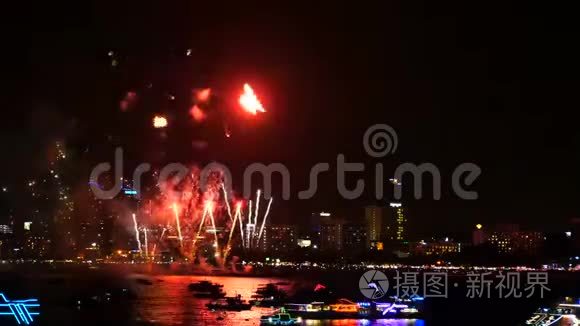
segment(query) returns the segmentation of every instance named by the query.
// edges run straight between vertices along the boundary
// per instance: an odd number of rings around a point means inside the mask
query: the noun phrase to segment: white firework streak
[[[253,201],[249,200],[248,213],[248,224],[252,224],[252,202]]]
[[[136,214],[134,213],[133,212],[132,217],[134,225],[135,235],[138,246],[139,252],[142,253],[141,242],[140,242],[138,226],[136,218]]]
[[[174,214],[175,214],[177,233],[178,231],[178,237],[180,241],[180,245],[182,249],[183,247],[183,239],[181,231],[179,216],[177,206],[174,202],[173,206]]]
[[[159,237],[158,242],[160,242],[162,240],[163,236],[165,233],[167,229],[165,228],[163,228],[160,238]],[[158,243],[155,243],[152,251],[152,255],[154,256],[156,252],[157,244]]]
[[[259,206],[260,200],[261,191],[259,188],[256,193],[256,204],[254,218],[254,223],[252,224],[257,225],[258,223]]]
[[[230,221],[232,221],[234,220],[232,216],[231,210],[228,198],[224,183],[222,183],[222,188],[224,195],[224,197],[227,209],[228,215],[230,219]]]
[[[231,248],[231,242],[232,238],[236,225],[238,218],[241,218],[240,210],[239,206],[236,210],[233,221],[228,240],[224,254],[224,263],[226,260],[228,255]]]
[[[211,220],[213,230],[214,234],[214,241],[215,251],[218,256],[219,254],[219,249],[217,232],[215,224],[215,220],[213,214],[213,210],[211,209],[209,209],[210,220]]]
[[[243,229],[243,220],[242,222],[243,217],[240,209],[239,213],[239,217],[238,219],[241,236],[241,240],[242,248],[245,248],[244,236]]]
[[[273,201],[273,197],[271,197],[268,204],[260,229],[258,237],[258,241],[260,240],[262,235],[263,231],[266,221],[267,217],[268,217],[271,205]]]
[[[226,246],[224,253],[224,261],[226,260],[229,250],[230,250],[231,242],[232,237],[235,230],[236,224],[238,218],[238,214],[236,213],[234,216],[234,220],[232,224],[232,225]]]
[[[207,206],[204,210],[200,224],[200,225],[196,234],[196,236],[193,241],[193,251],[195,255],[196,246],[196,243],[202,228],[204,224],[208,209],[207,210]]]
[[[148,247],[148,235],[147,228],[143,228],[145,240],[145,255],[148,259],[149,256]]]

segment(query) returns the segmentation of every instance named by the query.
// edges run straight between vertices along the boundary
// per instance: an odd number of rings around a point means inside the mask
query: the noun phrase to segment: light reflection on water
[[[217,276],[213,277],[195,276],[159,276],[154,280],[154,284],[150,286],[139,286],[138,291],[138,298],[135,303],[136,319],[150,325],[168,326],[177,325],[232,325],[239,326],[260,324],[260,316],[271,313],[271,309],[255,307],[250,311],[234,312],[213,312],[206,309],[205,304],[210,300],[197,298],[187,289],[188,284],[202,280],[206,280],[224,285],[223,289],[228,296],[240,295],[247,301],[259,286],[267,283],[287,281],[282,279],[268,278],[236,277]],[[327,321],[305,320],[303,324],[312,326],[325,325],[376,325],[409,326],[423,326],[424,322],[420,320],[409,320],[388,319],[375,321],[359,320],[331,320]]]

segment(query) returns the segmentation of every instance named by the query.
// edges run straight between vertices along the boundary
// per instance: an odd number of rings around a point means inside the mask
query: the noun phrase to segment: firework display
[[[254,209],[248,211],[254,214],[245,217],[243,211],[244,200],[235,199],[230,203],[230,197],[224,185],[222,172],[218,171],[212,172],[210,180],[204,192],[197,181],[199,169],[192,169],[191,173],[180,185],[179,189],[166,188],[152,199],[147,211],[132,213],[135,236],[136,250],[143,259],[154,259],[161,251],[176,250],[181,255],[181,259],[194,261],[200,257],[210,257],[225,262],[236,243],[243,249],[255,249],[259,247],[273,200],[269,198],[266,211],[262,216],[260,212],[260,202],[264,200],[261,190],[256,191],[255,204]],[[152,239],[150,234],[153,229],[159,230],[157,239]],[[150,240],[154,241],[153,249],[149,252],[149,244]],[[236,228],[239,228],[239,238],[236,236],[237,232]],[[251,208],[251,201],[248,201],[248,207]],[[137,216],[141,217],[139,225]],[[234,208],[233,213],[231,204]]]
[[[147,209],[139,209],[131,213],[135,240],[133,249],[142,259],[155,260],[164,252],[173,252],[178,254],[175,259],[185,261],[195,261],[201,257],[211,257],[218,263],[224,263],[228,258],[233,248],[237,246],[243,250],[258,249],[270,210],[273,199],[269,197],[265,214],[261,217],[260,206],[262,199],[262,191],[257,189],[254,201],[235,198],[225,186],[224,172],[216,169],[211,171],[205,187],[200,186],[200,168],[192,167],[183,179],[178,182],[171,180],[167,182],[159,182],[154,190],[144,194],[148,201]],[[212,109],[209,104],[215,93],[209,88],[200,88],[192,90],[192,107],[188,112],[195,122],[202,123],[208,118],[207,111]],[[243,84],[244,93],[239,97],[239,104],[244,111],[254,115],[265,110],[250,85]],[[168,117],[158,114],[153,117],[152,125],[156,130],[169,128]],[[133,90],[122,99],[122,110],[126,111],[135,104],[137,96]],[[231,136],[229,128],[225,122],[226,138]],[[173,101],[176,97],[168,93],[167,99]],[[243,205],[247,206],[247,216],[244,216]],[[149,242],[153,243],[152,249],[149,248]]]
[[[200,187],[201,171],[193,162],[186,176],[180,180],[159,181],[144,192],[139,191],[140,200],[147,200],[147,207],[129,207],[127,230],[132,238],[129,243],[129,248],[138,258],[153,261],[168,253],[172,261],[193,262],[200,259],[211,259],[218,264],[226,261],[234,249],[251,250],[258,249],[273,199],[269,197],[265,214],[261,216],[262,191],[258,189],[253,200],[236,198],[232,190],[225,186],[224,171],[212,170],[204,186]],[[208,131],[217,126],[222,127],[225,138],[232,138],[232,127],[239,126],[233,120],[237,111],[254,116],[267,111],[249,83],[244,83],[240,86],[232,85],[234,89],[243,90],[238,98],[225,98],[234,95],[222,88],[205,85],[190,88],[189,98],[184,97],[183,93],[174,88],[149,80],[137,87],[131,86],[130,90],[124,91],[118,102],[121,114],[130,119],[143,117],[149,119],[151,128],[160,130],[155,133],[160,141],[153,150],[164,153],[164,141],[170,141],[172,136],[182,134],[178,131],[185,123],[190,128]],[[214,139],[210,137],[190,139],[194,149],[202,150],[213,144]],[[108,54],[112,66],[119,70],[120,55],[110,50]],[[159,178],[162,163],[154,168],[153,177]],[[186,49],[185,57],[192,57],[192,50]],[[137,190],[132,190],[125,195],[137,195]],[[127,189],[132,189],[133,185],[127,183]],[[154,114],[143,111],[150,108]],[[204,135],[216,135],[207,131]]]

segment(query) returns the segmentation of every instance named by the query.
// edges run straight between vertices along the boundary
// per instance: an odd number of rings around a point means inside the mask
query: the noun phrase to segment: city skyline
[[[8,51],[4,62],[9,62],[6,79],[15,81],[8,90],[6,118],[11,122],[3,128],[2,147],[14,157],[2,161],[0,183],[13,188],[39,170],[38,163],[44,161],[47,145],[59,137],[85,155],[86,171],[97,163],[112,160],[116,144],[127,145],[127,165],[132,167],[141,162],[159,163],[224,161],[235,171],[252,162],[281,162],[290,167],[299,190],[307,187],[309,168],[318,162],[332,162],[338,153],[344,153],[348,161],[378,162],[362,154],[361,139],[367,127],[376,123],[388,123],[398,131],[401,141],[397,152],[384,161],[386,172],[401,162],[432,162],[449,171],[460,162],[475,162],[483,171],[474,187],[480,194],[479,200],[467,203],[445,195],[441,201],[412,199],[412,193],[403,192],[406,205],[422,218],[417,226],[428,231],[446,225],[464,229],[476,223],[486,224],[507,220],[540,228],[546,216],[560,226],[580,214],[576,201],[577,134],[570,111],[565,108],[567,81],[555,73],[566,70],[562,56],[572,59],[575,52],[569,46],[572,31],[518,16],[486,29],[487,20],[477,17],[473,22],[451,17],[452,24],[425,20],[417,13],[415,25],[398,28],[377,28],[383,24],[398,24],[401,7],[392,11],[376,10],[371,19],[352,27],[354,32],[336,37],[331,26],[341,29],[341,22],[330,17],[347,17],[351,14],[340,9],[307,11],[299,15],[297,29],[259,9],[247,15],[261,17],[266,30],[257,21],[223,32],[219,20],[199,16],[203,29],[187,30],[173,24],[190,11],[188,6],[155,20],[156,25],[143,18],[154,14],[143,8],[120,7],[120,12],[138,10],[132,24],[156,36],[144,39],[125,26],[125,17],[99,6],[103,15],[90,27],[80,21],[94,21],[85,11],[66,14],[76,8],[49,9],[57,17],[63,17],[63,24],[78,32],[64,33],[41,28],[54,20],[42,15],[30,22],[35,27],[22,38],[15,36],[13,48],[25,48],[26,56]],[[175,127],[163,140],[150,126],[153,115],[166,113],[170,119],[190,110],[191,88],[212,86],[229,97],[245,82],[251,83],[269,112],[237,124],[226,142],[217,123],[203,128],[181,119],[173,120]],[[358,207],[373,203],[374,198],[362,198],[357,202],[342,201],[331,178],[322,178],[319,196],[312,201],[281,202],[286,213],[280,221],[326,207],[355,211]],[[527,71],[538,62],[553,62],[559,69],[531,69],[536,79],[519,78],[518,71]],[[119,102],[134,98],[126,94],[136,94],[139,101],[133,110],[121,111]],[[321,43],[301,38],[314,30]],[[436,16],[441,10],[427,4],[425,12]],[[537,187],[539,180],[549,180],[550,187]],[[318,17],[327,23],[328,29],[319,29]],[[275,196],[281,198],[280,189],[274,185]],[[80,44],[76,33],[87,35]],[[451,14],[460,12],[461,8],[448,8]],[[229,27],[238,22],[224,19]],[[529,32],[535,38],[518,37]],[[544,34],[531,33],[537,29],[545,30]],[[443,184],[444,191],[449,191],[451,185]],[[115,67],[108,52],[114,53]],[[163,146],[163,152],[151,149]],[[543,41],[551,46],[537,46]],[[413,42],[418,38],[429,42]]]

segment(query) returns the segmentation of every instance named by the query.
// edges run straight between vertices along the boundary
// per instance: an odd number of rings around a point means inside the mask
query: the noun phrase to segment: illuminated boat
[[[277,314],[265,316],[262,316],[260,321],[261,325],[297,325],[302,323],[302,317],[294,317],[290,314],[282,307]]]
[[[547,326],[580,325],[580,319],[578,318],[580,311],[580,300],[572,300],[570,297],[564,302],[559,304],[554,308],[540,308],[526,321],[524,325],[543,326]]]
[[[371,319],[394,318],[415,318],[420,316],[420,302],[424,298],[416,297],[417,298],[403,300],[396,298],[391,298],[384,302],[362,302],[356,303],[346,299],[339,299],[336,303],[328,304],[321,302],[314,302],[307,304],[285,304],[287,311],[307,319]]]

